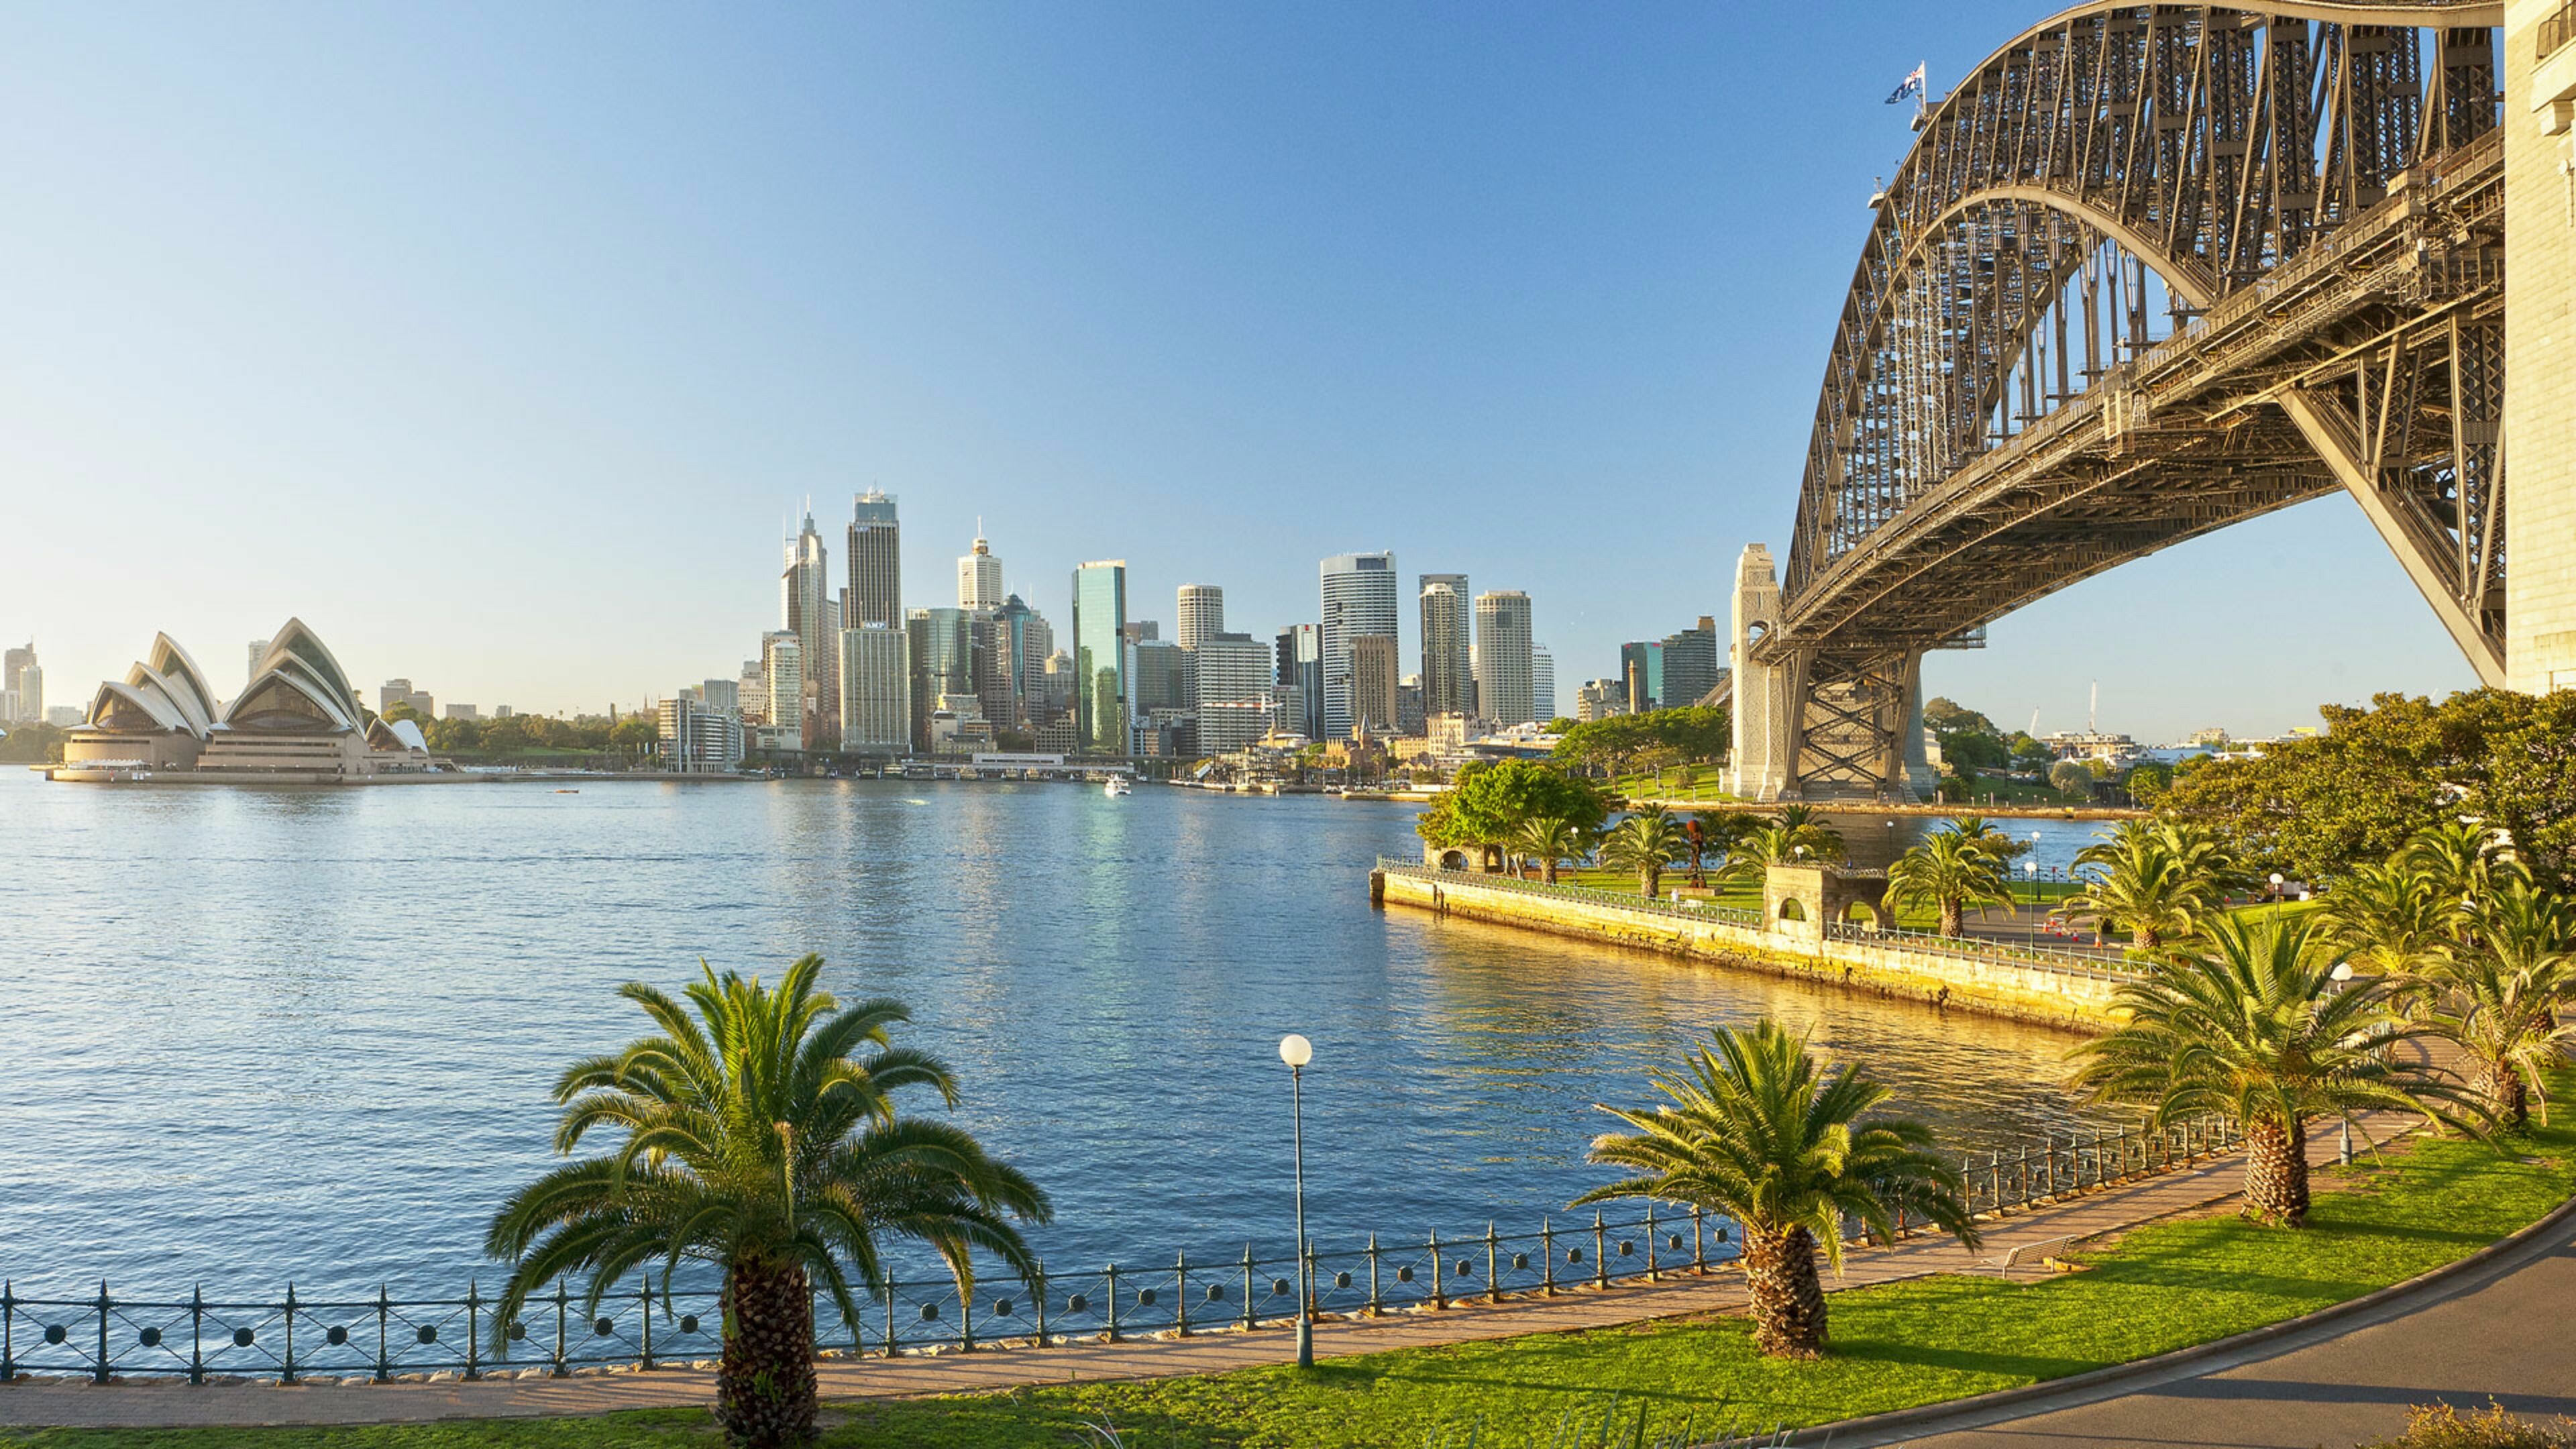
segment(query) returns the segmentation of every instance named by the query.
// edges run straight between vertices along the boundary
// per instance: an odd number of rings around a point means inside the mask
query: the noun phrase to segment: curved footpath
[[[354,1424],[583,1414],[711,1402],[713,1373],[685,1368],[582,1375],[374,1385],[357,1382],[187,1384],[152,1380],[102,1385],[46,1379],[0,1386],[0,1425],[118,1428]],[[1166,1339],[823,1361],[819,1386],[826,1400],[920,1396],[1092,1380],[1201,1374],[1282,1362],[1290,1353],[1285,1326]],[[2233,1195],[2241,1182],[2241,1158],[2234,1155],[2018,1213],[1989,1225],[1986,1245],[1973,1253],[1938,1235],[1852,1253],[1836,1290],[1940,1273],[2042,1277],[2041,1256],[2068,1242],[2201,1211]],[[2140,1431],[2163,1429],[2167,1437],[2087,1438],[2088,1429],[1994,1424],[2056,1408],[2047,1386],[1842,1427],[1834,1444],[1929,1443],[1928,1434],[1980,1428],[1973,1436],[1938,1440],[1947,1449],[1992,1445],[2237,1443],[2312,1446],[2335,1437],[2303,1409],[2291,1438],[2212,1439],[2200,1429],[2223,1421],[2207,1403],[2171,1401],[2187,1389],[2141,1388],[2166,1360],[2097,1374],[2065,1394],[2121,1398],[2064,1413],[2130,1415]],[[1317,1350],[1326,1356],[1358,1354],[1742,1309],[1745,1297],[1740,1274],[1681,1272],[1653,1282],[1633,1278],[1611,1288],[1318,1325]],[[2563,1343],[2548,1364],[2500,1354],[2448,1320],[2431,1328],[2444,1353],[2400,1344],[2384,1357],[2386,1385],[2365,1391],[2357,1368],[2351,1394],[2377,1393],[2362,1434],[2398,1421],[2406,1404],[2436,1396],[2407,1374],[2480,1401],[2487,1392],[2567,1385],[2576,1350]],[[2460,1321],[2501,1320],[2540,1330],[2576,1285],[2576,1255],[2565,1251],[2576,1213],[2561,1213],[2541,1235],[2548,1274],[2520,1287],[2506,1277],[2524,1262],[2511,1247],[2458,1278],[2404,1297],[2454,1299],[2478,1282],[2509,1290],[2510,1305],[2473,1306]],[[2264,1377],[2229,1379],[2230,1364],[2203,1356],[2169,1374],[2175,1381],[2209,1380],[2218,1403],[2240,1403],[2248,1423],[2287,1412]],[[2374,1308],[2335,1323],[2327,1333],[2351,1333],[2377,1321]],[[2338,1403],[2330,1377],[2276,1391],[2310,1391]],[[2296,1345],[2276,1336],[2256,1352],[2275,1357]],[[2329,1160],[2333,1145],[2319,1140],[2311,1152]]]
[[[2494,1403],[2527,1417],[2576,1416],[2576,1337],[2562,1331],[2569,1302],[2576,1301],[2576,1202],[2468,1261],[2304,1319],[2091,1375],[2078,1385],[2038,1385],[1964,1403],[1845,1423],[1829,1440],[1844,1449],[1902,1444],[1920,1449],[2163,1449],[2185,1444],[2250,1449],[2312,1449],[2319,1445],[2351,1445],[2400,1432],[2410,1406],[2446,1403],[2468,1412]],[[1825,1442],[1827,1429],[1798,1435],[1799,1444]]]

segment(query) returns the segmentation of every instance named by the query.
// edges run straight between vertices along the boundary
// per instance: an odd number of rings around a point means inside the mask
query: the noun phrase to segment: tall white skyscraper
[[[1335,555],[1321,561],[1321,585],[1324,707],[1323,722],[1327,739],[1350,738],[1353,722],[1353,682],[1352,641],[1361,637],[1399,637],[1399,587],[1392,552]],[[1391,717],[1394,675],[1390,666],[1385,684],[1390,697],[1385,715]],[[1382,716],[1371,723],[1383,728],[1391,719]]]
[[[1556,701],[1554,668],[1552,655],[1546,646],[1533,644],[1531,653],[1532,667],[1533,719],[1543,724],[1559,717]]]
[[[969,553],[958,560],[958,607],[970,610],[998,610],[1005,602],[1002,561],[990,552],[988,541],[978,534]]]
[[[809,510],[798,535],[787,543],[782,574],[782,628],[797,635],[804,678],[804,702],[796,714],[772,717],[774,725],[802,721],[802,736],[808,750],[828,749],[837,743],[839,602],[833,595],[828,567],[828,553]]]
[[[1274,668],[1272,647],[1246,635],[1220,633],[1187,649],[1199,754],[1211,756],[1239,751],[1261,738],[1269,729]]]
[[[804,685],[801,640],[792,630],[778,630],[763,635],[762,670],[765,694],[762,711],[770,727],[801,727]]]
[[[1504,727],[1530,722],[1535,716],[1531,606],[1526,592],[1492,591],[1476,596],[1476,681],[1480,715]]]
[[[1204,584],[1187,584],[1180,587],[1177,596],[1177,641],[1183,648],[1192,648],[1224,632],[1224,608],[1222,587]]]

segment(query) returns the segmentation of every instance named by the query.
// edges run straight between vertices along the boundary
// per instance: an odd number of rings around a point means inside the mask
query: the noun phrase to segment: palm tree
[[[1525,821],[1515,836],[1515,846],[1525,856],[1537,859],[1542,863],[1544,884],[1554,885],[1559,883],[1559,862],[1570,857],[1578,862],[1587,854],[1588,834],[1573,822],[1562,817],[1548,816]]]
[[[2010,903],[2002,859],[1992,854],[1977,840],[1953,828],[1943,828],[1904,854],[1889,868],[1888,902],[1937,904],[1942,936],[1964,936],[1964,906],[1980,907]]]
[[[2454,920],[2459,903],[2439,889],[2428,875],[2405,868],[2393,860],[2386,864],[2363,863],[2351,869],[2327,894],[2317,914],[2320,932],[2359,969],[2391,977],[2412,975],[2434,959],[2454,940]]]
[[[643,982],[619,988],[659,1029],[617,1053],[576,1062],[558,1079],[556,1151],[569,1157],[594,1128],[623,1132],[617,1150],[559,1167],[514,1194],[489,1224],[486,1251],[515,1265],[492,1324],[497,1343],[534,1290],[572,1271],[591,1273],[586,1314],[624,1272],[659,1263],[665,1291],[683,1259],[722,1269],[723,1338],[716,1415],[734,1446],[802,1444],[815,1433],[812,1296],[818,1280],[854,1332],[860,1310],[850,1277],[880,1295],[887,1284],[881,1237],[913,1239],[936,1249],[969,1296],[979,1248],[1027,1278],[1037,1265],[1014,1221],[1043,1224],[1052,1214],[1047,1196],[1019,1171],[990,1157],[969,1133],[945,1123],[900,1115],[892,1098],[904,1089],[927,1088],[953,1107],[958,1095],[950,1069],[930,1055],[889,1045],[888,1027],[909,1019],[903,1005],[880,997],[844,1007],[816,987],[823,958],[809,954],[792,963],[776,988],[711,968],[685,991],[697,1012]]]
[[[1606,866],[1638,872],[1644,897],[1658,896],[1661,873],[1674,858],[1688,850],[1688,840],[1680,825],[1661,807],[1651,807],[1630,815],[1607,833],[1601,847],[1601,859]]]
[[[2032,849],[2032,843],[2006,833],[1992,821],[1980,815],[1970,814],[1953,818],[1946,827],[1981,849],[2000,864],[2005,864]]]
[[[2445,900],[2469,905],[2506,879],[2528,879],[2528,872],[2518,861],[2503,853],[2496,835],[2489,827],[2453,820],[2416,832],[2400,850],[2395,863],[2423,877]]]
[[[2307,921],[2246,924],[2222,918],[2199,945],[2151,962],[2143,979],[2119,987],[2113,1004],[2127,1019],[2079,1048],[2075,1082],[2097,1102],[2151,1108],[2157,1124],[2215,1112],[2240,1125],[2247,1142],[2244,1213],[2263,1222],[2298,1227],[2309,1210],[2305,1125],[2308,1117],[2380,1109],[2414,1112],[2454,1126],[2467,1125],[2443,1109],[2465,1101],[2458,1083],[2428,1067],[2398,1062],[2389,1046],[2431,1030],[2408,1022],[2394,1008],[2390,981],[2373,979],[2331,992],[2333,955]]]
[[[2439,955],[2426,974],[2435,994],[2429,1023],[2480,1065],[2479,1096],[2502,1128],[2517,1132],[2527,1124],[2532,1103],[2539,1101],[2546,1121],[2546,1069],[2564,1059],[2567,1048],[2576,1042],[2576,1022],[2563,1019],[2576,990],[2576,909],[2522,880],[2512,880],[2479,901],[2472,917],[2471,944]]]
[[[1805,845],[1808,860],[1844,859],[1846,852],[1845,841],[1812,806],[1800,802],[1783,805],[1776,817],[1777,826],[1788,834],[1791,846]]]
[[[2192,935],[2219,912],[2222,877],[2215,868],[2216,862],[2205,855],[2196,871],[2174,849],[2176,842],[2155,825],[2141,820],[2121,822],[2107,841],[2086,848],[2076,856],[2076,864],[2099,866],[2101,871],[2064,902],[2063,909],[2074,919],[2092,922],[2097,929],[2125,928],[2139,951],[2153,951],[2168,940]]]
[[[1815,1358],[1827,1343],[1827,1309],[1816,1265],[1818,1247],[1838,1273],[1843,1261],[1842,1224],[1855,1218],[1877,1237],[1893,1236],[1893,1215],[1902,1212],[1937,1224],[1971,1247],[1979,1242],[1955,1172],[1930,1153],[1931,1130],[1914,1120],[1861,1118],[1891,1095],[1857,1068],[1820,1064],[1809,1056],[1807,1040],[1765,1018],[1749,1029],[1720,1029],[1687,1059],[1688,1075],[1651,1078],[1672,1104],[1636,1111],[1606,1108],[1635,1132],[1603,1134],[1591,1145],[1590,1160],[1636,1174],[1582,1194],[1575,1206],[1617,1198],[1643,1198],[1681,1203],[1735,1218],[1743,1231],[1743,1256],[1759,1348],[1771,1355]]]

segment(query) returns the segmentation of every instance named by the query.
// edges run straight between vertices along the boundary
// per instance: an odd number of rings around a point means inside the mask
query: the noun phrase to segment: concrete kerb
[[[2384,1288],[2294,1318],[2147,1358],[1991,1393],[1829,1423],[1792,1433],[1784,1443],[1795,1446],[1838,1444],[1850,1449],[1869,1449],[1937,1434],[1985,1427],[2025,1416],[2017,1411],[2043,1402],[2050,1411],[2114,1398],[2129,1391],[2189,1375],[2176,1371],[2234,1365],[2226,1360],[2254,1361],[2301,1345],[2292,1341],[2382,1309],[2418,1307],[2408,1300],[2450,1290],[2453,1284],[2576,1219],[2576,1198],[2571,1198],[2525,1228],[2458,1259]]]

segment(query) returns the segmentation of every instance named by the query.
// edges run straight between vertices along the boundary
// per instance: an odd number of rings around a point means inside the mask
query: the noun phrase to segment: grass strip
[[[1085,1425],[1114,1424],[1128,1449],[1409,1446],[1462,1441],[1471,1428],[1487,1449],[1557,1441],[1570,1418],[1597,1422],[1613,1405],[1628,1424],[1642,1408],[1657,1431],[1809,1425],[2030,1384],[2161,1353],[2311,1312],[2453,1261],[2534,1221],[2570,1196],[2576,1125],[2541,1127],[2506,1156],[2480,1143],[2437,1141],[2321,1176],[2311,1227],[2287,1233],[2220,1216],[2149,1226],[2080,1259],[2081,1269],[2035,1283],[1945,1276],[1833,1294],[1831,1355],[1817,1364],[1766,1360],[1752,1349],[1749,1323],[1728,1317],[1668,1321],[1334,1359],[1305,1376],[1283,1366],[1193,1378],[1061,1386],[925,1400],[845,1403],[831,1409],[825,1444],[899,1449],[1059,1449],[1088,1442]],[[321,1449],[471,1449],[714,1444],[718,1438],[702,1412],[674,1409],[575,1419],[459,1422],[365,1428],[154,1431],[0,1430],[0,1443],[55,1449]]]

